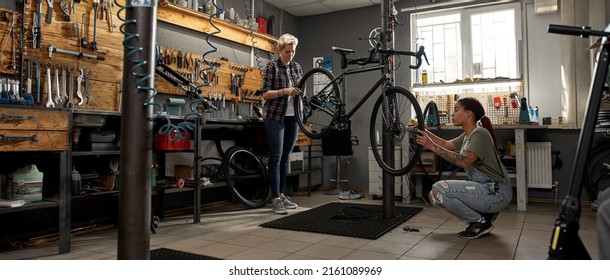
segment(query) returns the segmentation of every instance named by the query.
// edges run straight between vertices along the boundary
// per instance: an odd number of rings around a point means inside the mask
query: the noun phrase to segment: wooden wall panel
[[[75,69],[73,82],[75,101],[77,90],[77,78],[79,74],[79,69],[86,71],[91,70],[90,91],[91,103],[74,106],[78,109],[118,111],[118,97],[119,87],[123,72],[123,48],[122,43],[124,36],[118,29],[122,23],[116,15],[119,10],[116,6],[112,8],[113,15],[114,30],[110,32],[108,21],[100,16],[101,4],[98,10],[97,26],[94,22],[94,13],[92,1],[77,3],[70,22],[64,21],[64,15],[58,1],[54,2],[52,23],[48,24],[45,20],[47,12],[47,3],[43,0],[42,27],[42,34],[41,47],[37,49],[33,48],[32,24],[33,18],[38,10],[36,1],[29,1],[29,5],[26,5],[24,16],[25,25],[24,56],[24,77],[27,58],[33,61],[41,61],[43,65],[48,62],[67,66]],[[79,37],[73,37],[73,22],[77,23],[81,37],[85,37],[90,45],[93,40],[94,26],[96,31],[97,52],[89,47],[85,48],[81,46]],[[64,50],[104,57],[104,61],[54,52],[49,58],[49,45]],[[46,88],[46,73],[43,67],[41,82],[41,101],[39,106],[45,106],[48,92]],[[81,84],[81,90],[84,95],[84,77]],[[55,107],[66,107],[64,104]]]

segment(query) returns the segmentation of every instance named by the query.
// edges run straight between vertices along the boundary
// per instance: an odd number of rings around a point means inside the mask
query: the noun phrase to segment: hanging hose
[[[204,65],[210,66],[209,67],[205,67],[200,70],[199,76],[204,82],[203,86],[208,86],[212,83],[207,78],[207,76],[203,74],[209,70],[213,70],[216,66],[215,64],[207,59],[206,56],[212,53],[217,52],[218,48],[213,45],[210,41],[210,38],[214,37],[214,35],[220,33],[221,31],[214,23],[212,18],[217,17],[221,14],[220,8],[215,1],[211,1],[214,7],[215,13],[209,16],[209,21],[210,25],[216,30],[207,34],[206,37],[206,42],[212,49],[204,53],[202,57]]]
[[[137,24],[135,19],[126,19],[126,10],[135,7],[132,5],[122,5],[116,0],[114,2],[119,9],[116,16],[124,23],[120,25],[120,30],[125,36],[123,45],[127,51],[125,58],[132,66],[129,70],[132,75],[137,78],[135,85],[138,90],[150,92],[152,93],[144,102],[143,106],[153,106],[153,112],[156,108],[158,113],[154,113],[150,120],[155,121],[161,120],[162,124],[158,131],[159,134],[167,134],[168,139],[171,141],[178,139],[185,139],[188,135],[188,130],[192,131],[195,127],[193,123],[187,121],[187,117],[193,115],[193,113],[186,115],[184,121],[176,125],[172,123],[168,116],[163,114],[163,105],[154,101],[157,94],[156,88],[146,85],[154,76],[144,71],[137,71],[146,68],[150,62],[144,59],[137,58],[138,54],[143,51],[143,47],[132,45],[130,42],[138,40],[140,34],[128,32],[126,27]],[[191,104],[191,111],[195,111]],[[159,58],[157,52],[157,62]],[[195,113],[199,116],[201,114]],[[127,3],[131,3],[129,0]],[[172,132],[176,132],[174,135]]]

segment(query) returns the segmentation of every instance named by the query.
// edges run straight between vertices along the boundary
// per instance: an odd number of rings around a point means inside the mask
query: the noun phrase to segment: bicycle
[[[610,186],[610,143],[606,142],[597,146],[590,151],[590,156],[585,168],[584,185],[592,201],[591,208],[593,211],[597,211],[597,197],[601,192]]]
[[[377,162],[384,171],[393,176],[401,176],[409,172],[418,160],[422,148],[415,141],[415,126],[423,130],[425,125],[422,111],[414,95],[404,87],[393,85],[392,77],[389,73],[393,70],[391,61],[395,55],[411,56],[416,58],[416,64],[408,66],[412,69],[418,69],[422,62],[422,56],[428,62],[422,45],[417,52],[379,48],[381,43],[377,43],[375,47],[371,48],[367,57],[363,57],[351,59],[347,56],[356,52],[354,50],[336,47],[332,47],[333,51],[341,56],[341,74],[336,77],[329,71],[323,68],[315,68],[305,73],[298,86],[301,93],[294,101],[297,122],[303,133],[309,137],[316,139],[322,138],[334,130],[344,130],[349,128],[351,118],[372,95],[377,89],[381,89],[381,94],[374,105],[370,125],[370,137],[372,152]],[[345,91],[345,76],[380,70],[381,75],[379,79],[349,112],[346,109],[346,102],[340,98],[340,93]],[[394,159],[392,155],[384,157],[383,146],[392,146],[392,142],[399,149],[398,153],[401,158]],[[348,65],[358,65],[358,68],[348,69]],[[311,125],[312,129],[305,129],[307,125]],[[414,117],[417,123],[411,122]],[[373,66],[366,66],[370,64],[378,64]],[[342,85],[342,92],[338,89]]]

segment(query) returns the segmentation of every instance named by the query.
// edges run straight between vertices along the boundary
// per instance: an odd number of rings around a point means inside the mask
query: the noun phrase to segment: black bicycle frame
[[[556,25],[549,25],[548,32],[569,35],[578,36],[586,38],[592,35],[601,37],[601,44],[595,67],[593,81],[588,99],[583,126],[580,134],[576,152],[576,156],[572,168],[572,175],[569,187],[569,192],[562,204],[560,213],[555,223],[550,243],[548,255],[548,259],[591,259],[591,258],[578,234],[581,209],[580,200],[585,172],[585,162],[587,161],[594,133],[602,95],[604,90],[605,81],[608,73],[610,46],[608,40],[609,32],[592,30],[588,27],[576,27]]]
[[[359,101],[351,110],[344,115],[349,119],[353,116],[358,109],[366,102],[375,91],[386,82],[390,80],[386,75],[382,75],[378,80],[371,88]],[[379,65],[377,66],[360,68],[358,69],[351,69],[344,71],[330,83],[336,82],[340,84],[344,83],[346,76],[367,72],[379,70],[383,70],[385,67],[385,65]],[[344,102],[346,100],[341,100]]]

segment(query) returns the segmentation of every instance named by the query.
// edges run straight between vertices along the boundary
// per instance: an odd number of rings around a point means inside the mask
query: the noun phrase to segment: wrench
[[[47,62],[45,66],[46,66],[47,82],[47,88],[48,90],[46,107],[53,107],[54,109],[55,105],[52,99],[52,90],[51,71],[52,64],[51,62]]]
[[[66,70],[67,72],[68,66],[66,65],[62,65],[62,72],[61,91],[61,96],[63,100],[68,100],[69,96],[67,94],[67,83],[66,78],[67,80],[67,75]]]
[[[80,100],[78,104],[76,105],[82,105],[84,100],[81,90],[81,85],[82,79],[84,74],[83,69],[79,69],[80,73],[78,77],[77,78],[77,95]]]
[[[36,76],[36,95],[35,100],[36,104],[39,104],[40,103],[41,83],[41,61],[36,60],[34,63],[36,71],[35,78]]]
[[[76,68],[72,67],[68,69],[69,75],[69,97],[70,101],[72,104],[73,105],[74,87],[74,81],[73,83],[75,69]]]
[[[87,100],[87,103],[88,105],[92,103],[90,94],[89,90],[90,84],[90,78],[92,74],[92,70],[88,70],[90,71],[85,71],[85,95],[84,95]]]
[[[54,0],[47,0],[48,7],[47,12],[46,23],[50,24],[52,23],[53,1]]]
[[[63,101],[61,95],[60,89],[59,74],[59,68],[61,68],[62,67],[58,64],[55,64],[54,67],[54,71],[56,87],[56,96],[54,100],[56,105],[60,106],[59,105],[64,102]]]

